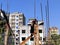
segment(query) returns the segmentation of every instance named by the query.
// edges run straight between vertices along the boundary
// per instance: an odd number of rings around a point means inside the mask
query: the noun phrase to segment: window
[[[15,35],[18,36],[18,34]]]
[[[12,35],[15,36],[15,34]]]
[[[19,22],[19,25],[22,25],[23,23],[24,22]]]
[[[25,30],[22,30],[22,33],[25,33]]]
[[[16,30],[16,31],[19,35],[20,31],[20,30]]]
[[[22,41],[26,40],[25,39],[25,37],[22,37]]]
[[[18,29],[18,26],[15,27]]]
[[[16,40],[19,40],[17,37]]]
[[[17,15],[16,17],[18,17]]]
[[[43,41],[46,41],[46,38],[43,38]]]
[[[19,20],[22,20],[22,18],[19,18]]]
[[[15,24],[18,25],[18,23]]]
[[[18,44],[17,41],[16,44]]]
[[[15,17],[15,15],[12,15],[12,17]]]
[[[15,28],[15,26],[11,26],[11,28]]]
[[[32,25],[31,28],[30,33],[34,33],[34,27]]]
[[[16,30],[16,32],[20,32],[20,30]]]
[[[18,21],[18,19],[15,20]]]
[[[11,19],[11,21],[15,21],[15,19]]]
[[[40,28],[39,33],[42,33],[42,30]]]
[[[12,22],[11,24],[14,25],[16,24]]]
[[[33,37],[29,40],[34,41],[34,37]]]

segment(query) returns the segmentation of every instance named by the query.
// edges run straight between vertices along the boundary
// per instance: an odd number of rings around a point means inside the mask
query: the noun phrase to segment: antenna
[[[7,2],[7,14],[9,11],[9,7],[8,0],[6,0]]]
[[[50,27],[49,24],[50,26],[49,19],[49,4],[48,0],[47,0],[47,4],[45,8],[46,10],[46,26],[47,34],[48,34],[46,39],[48,40],[48,44],[51,44],[49,43],[50,41],[49,42],[50,37],[49,28]]]
[[[36,0],[34,0],[34,18],[36,18]]]
[[[47,1],[47,6],[45,6],[46,14],[46,20],[47,28],[47,32],[49,29],[49,5],[48,0]]]
[[[42,3],[40,3],[41,11],[41,18],[43,22],[43,14],[42,7]]]
[[[46,18],[46,30],[48,30],[48,22],[47,11],[47,6],[45,6]]]
[[[49,23],[49,1],[47,0],[47,11],[48,23],[48,28],[50,24]]]

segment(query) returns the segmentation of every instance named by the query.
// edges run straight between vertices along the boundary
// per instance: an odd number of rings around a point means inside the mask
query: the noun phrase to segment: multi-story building
[[[48,33],[48,37],[47,35],[46,41],[50,42],[51,40],[51,36],[55,34],[59,35],[57,34],[59,34],[58,29],[57,27],[50,27]]]
[[[14,35],[14,42],[15,40],[14,44],[17,45],[18,45],[27,38],[31,35],[31,31],[30,33],[31,28],[31,24],[34,19],[29,19],[29,21],[27,25],[25,25],[25,18],[23,13],[12,13],[14,14],[10,14],[9,20],[11,28],[12,28]],[[44,36],[43,38],[44,33],[43,35],[44,29],[44,22],[42,21],[38,21],[38,26],[40,37],[41,41],[43,42],[43,41]],[[33,45],[34,43],[34,36],[26,42],[26,45]],[[42,43],[42,44],[43,44],[43,43]]]
[[[25,25],[25,18],[23,13],[16,12],[11,14],[10,14],[9,18],[9,22],[12,30],[13,30],[14,38],[14,42],[15,40],[14,44],[17,45],[19,44],[20,40],[19,41],[20,36],[19,35],[21,34],[17,33],[21,30],[19,29],[21,25]],[[17,40],[18,40],[18,41],[17,42]]]
[[[34,19],[29,19],[29,22],[27,26],[20,26],[20,43],[31,35],[31,31],[30,33],[31,28],[31,24]],[[38,21],[38,26],[39,24],[38,29],[40,35],[40,39],[43,45],[43,40],[44,36],[43,38],[44,33],[43,35],[44,29],[44,22],[42,21]],[[26,42],[26,45],[34,45],[34,36]]]
[[[23,13],[16,12],[11,14],[10,13],[10,17],[9,20],[10,24],[16,25],[12,23],[14,22],[19,25],[25,25],[25,17]]]
[[[49,29],[50,35],[55,34],[59,34],[58,28],[56,27],[52,27],[50,28]]]

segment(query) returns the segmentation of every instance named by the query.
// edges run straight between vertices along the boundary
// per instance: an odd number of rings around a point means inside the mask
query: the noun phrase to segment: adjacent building
[[[14,44],[17,45],[20,43],[20,32],[19,32],[20,31],[20,26],[22,26],[25,25],[25,17],[23,13],[15,12],[10,14],[10,16],[9,16],[9,22],[12,30],[13,30],[13,34],[14,35],[13,38],[14,38]],[[19,33],[18,32],[19,32]]]
[[[47,35],[46,41],[50,42],[51,40],[51,36],[55,34],[59,35],[57,34],[59,34],[58,29],[57,27],[50,27],[48,33],[48,37]]]
[[[27,25],[21,26],[20,27],[20,43],[30,36],[31,34],[30,29],[31,31],[31,24],[34,19],[29,19],[29,21]],[[42,21],[38,21],[38,26],[39,24],[38,29],[40,37],[40,39],[43,45],[43,40],[44,36],[43,38],[44,32],[43,34],[44,30],[44,22]],[[26,45],[34,45],[34,36],[26,42]]]
[[[50,27],[49,29],[50,35],[55,34],[59,34],[59,31],[57,27]]]

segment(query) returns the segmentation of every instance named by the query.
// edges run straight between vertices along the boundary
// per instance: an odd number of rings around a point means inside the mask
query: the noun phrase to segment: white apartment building
[[[20,29],[20,25],[25,25],[25,18],[23,13],[15,12],[16,13],[11,13],[9,17],[9,21],[12,31],[13,29],[14,38],[14,42],[15,40],[14,44],[17,45],[20,43],[19,37],[20,38],[19,34],[21,32],[18,31],[20,31],[19,27]],[[19,32],[18,34],[17,32]]]
[[[22,41],[25,40],[26,38],[29,37],[31,34],[30,30],[31,30],[31,23],[34,19],[29,19],[29,21],[27,25],[24,25],[24,16],[23,13],[13,13],[13,14],[10,14],[10,18],[9,18],[10,25],[14,33],[14,40],[15,42],[14,43],[15,45],[19,45]],[[43,44],[43,39],[44,37],[43,37],[44,36],[44,22],[43,21],[38,21],[38,25],[39,25],[39,34],[40,34],[40,38],[42,40],[42,44]],[[33,45],[34,44],[34,36],[26,42],[26,45]],[[23,18],[21,21],[20,18]],[[21,16],[18,15],[21,15]],[[22,17],[21,16],[22,16]],[[21,22],[21,23],[20,22]]]

